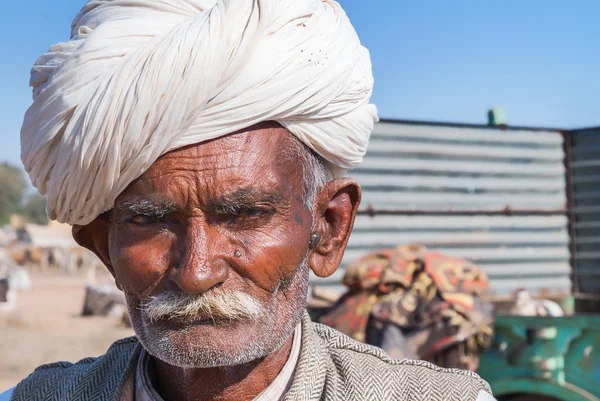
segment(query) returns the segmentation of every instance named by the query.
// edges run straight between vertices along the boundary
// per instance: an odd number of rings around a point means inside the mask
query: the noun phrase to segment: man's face
[[[111,215],[108,235],[110,260],[118,284],[125,293],[132,324],[142,344],[154,356],[172,365],[186,367],[207,367],[240,364],[268,355],[283,344],[300,320],[305,309],[308,280],[307,258],[313,217],[303,204],[301,165],[293,160],[284,161],[279,156],[293,138],[282,127],[237,134],[174,151],[161,157],[150,169],[134,182],[118,197]]]

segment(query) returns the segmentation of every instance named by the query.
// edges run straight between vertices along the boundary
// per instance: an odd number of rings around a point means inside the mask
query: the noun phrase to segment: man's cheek
[[[123,289],[142,297],[149,295],[152,291],[160,282],[169,269],[169,264],[168,251],[164,252],[152,247],[140,246],[129,246],[117,249],[113,254],[111,251],[111,258],[115,271],[116,278]]]
[[[249,278],[252,282],[265,291],[272,292],[278,289],[282,283],[293,277],[302,260],[302,255],[295,247],[285,246],[264,247],[264,246],[250,252],[246,263],[241,266],[242,270],[241,275]]]

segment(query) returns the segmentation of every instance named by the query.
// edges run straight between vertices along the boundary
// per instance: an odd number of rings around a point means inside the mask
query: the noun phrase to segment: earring
[[[312,249],[316,248],[319,243],[320,243],[321,239],[321,235],[319,232],[315,232],[311,234],[309,244],[309,248]]]

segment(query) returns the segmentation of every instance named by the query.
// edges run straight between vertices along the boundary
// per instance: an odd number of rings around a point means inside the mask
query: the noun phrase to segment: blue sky
[[[569,128],[600,125],[600,23],[600,1],[594,0],[509,0],[505,1],[445,0],[432,1],[384,0],[341,0],[364,45],[370,48],[376,84],[373,97],[382,117],[408,119],[485,123],[487,107],[498,105],[505,108],[509,124]],[[19,164],[19,131],[23,115],[31,100],[28,84],[29,71],[35,59],[47,49],[50,44],[68,39],[70,23],[85,0],[29,0],[25,1],[5,1],[0,16],[0,43],[2,51],[0,67],[0,159]]]

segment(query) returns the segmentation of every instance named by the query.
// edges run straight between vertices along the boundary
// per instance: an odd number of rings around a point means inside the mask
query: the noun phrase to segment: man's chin
[[[225,320],[221,321],[217,320],[209,321],[202,319],[194,321],[176,321],[172,319],[155,321],[144,328],[144,333],[137,334],[143,346],[151,355],[168,364],[184,368],[210,368],[245,364],[268,355],[275,350],[261,340],[257,328],[248,322]]]

